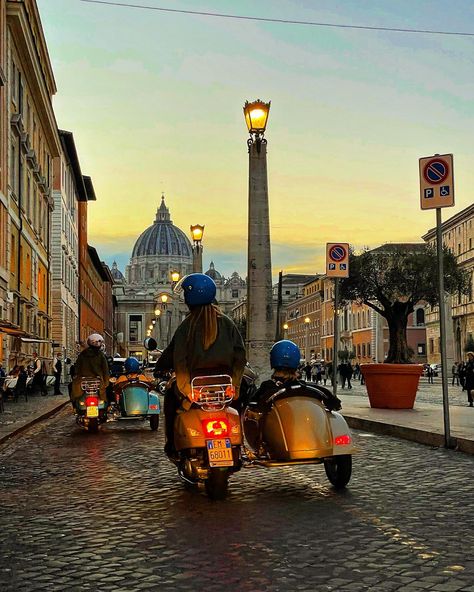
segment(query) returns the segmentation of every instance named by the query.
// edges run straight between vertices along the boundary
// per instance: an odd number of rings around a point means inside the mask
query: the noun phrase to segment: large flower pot
[[[361,369],[365,382],[371,407],[376,408],[399,409],[412,409],[414,404],[420,378],[423,369],[423,365],[407,364],[362,364]]]

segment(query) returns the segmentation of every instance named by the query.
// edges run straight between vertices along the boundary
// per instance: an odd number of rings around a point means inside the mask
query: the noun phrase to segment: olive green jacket
[[[190,322],[190,316],[186,317],[176,331],[170,343],[157,362],[155,372],[172,369],[176,372],[177,386],[180,392],[187,396],[191,395],[191,378],[203,370],[207,370],[213,373],[226,373],[230,375],[238,393],[242,376],[246,362],[245,347],[241,336],[236,326],[230,318],[221,313],[218,318],[218,334],[215,342],[208,350],[204,350],[202,344],[202,331],[198,327],[195,333],[193,342],[189,343],[188,337]]]
[[[109,369],[107,360],[101,349],[89,347],[79,354],[75,363],[75,376],[72,383],[72,388],[71,395],[73,399],[78,399],[82,394],[81,381],[83,377],[95,378],[99,377],[101,381],[100,399],[106,400],[105,390],[109,383]]]

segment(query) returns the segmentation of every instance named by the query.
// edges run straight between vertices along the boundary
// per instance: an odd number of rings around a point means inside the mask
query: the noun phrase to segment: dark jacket
[[[82,377],[94,378],[99,377],[101,380],[101,398],[105,401],[105,390],[109,383],[109,369],[107,359],[99,348],[88,347],[78,355],[75,365],[75,376],[72,383],[72,399],[78,399],[82,394],[81,381]]]
[[[466,391],[474,390],[474,361],[468,361],[465,366],[465,387]]]
[[[218,317],[218,332],[216,340],[208,350],[204,350],[202,344],[202,332],[198,327],[195,333],[193,342],[189,343],[188,336],[190,324],[190,316],[186,317],[176,331],[171,342],[157,361],[155,368],[155,375],[172,368],[176,373],[177,387],[183,395],[191,395],[191,378],[197,375],[201,371],[209,370],[213,372],[227,373],[232,377],[232,381],[238,394],[242,376],[246,361],[245,349],[242,338],[236,326],[230,318],[221,313]]]

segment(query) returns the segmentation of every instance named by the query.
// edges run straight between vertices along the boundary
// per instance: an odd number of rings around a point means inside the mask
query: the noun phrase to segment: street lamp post
[[[204,231],[204,226],[198,224],[192,225],[190,227],[193,244],[192,251],[193,249],[193,273],[202,273],[203,268],[202,265],[202,253],[203,249],[202,244],[202,239]]]
[[[284,335],[283,333],[283,339],[287,339],[288,337],[288,330],[289,326],[288,323],[284,323],[283,326]]]
[[[247,355],[249,362],[262,380],[269,377],[268,353],[272,344],[274,331],[273,316],[271,261],[268,194],[266,149],[268,144],[264,137],[270,104],[259,100],[250,103],[245,102],[244,113],[250,137],[247,141],[249,157],[248,222],[248,262],[247,285]]]
[[[305,360],[307,363],[310,361],[309,348],[310,348],[309,341],[310,343],[309,334],[309,328],[311,320],[309,317],[305,317],[304,321],[305,325]]]

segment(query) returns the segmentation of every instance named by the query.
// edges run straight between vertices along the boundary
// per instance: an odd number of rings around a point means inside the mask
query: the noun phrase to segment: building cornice
[[[11,30],[16,48],[20,55],[22,63],[28,75],[27,79],[32,91],[42,99],[34,102],[43,123],[43,127],[50,149],[52,157],[59,156],[61,150],[58,131],[50,95],[45,78],[28,17],[23,3],[15,2],[7,2],[7,23]],[[50,69],[49,56],[46,60]],[[55,91],[54,80],[53,78],[53,91]],[[40,23],[38,28],[42,31]]]
[[[472,204],[459,212],[444,222],[442,224],[442,231],[443,233],[451,229],[471,217],[474,217],[474,204]],[[428,241],[433,239],[436,235],[436,228],[431,228],[426,234],[421,237],[424,241]]]

